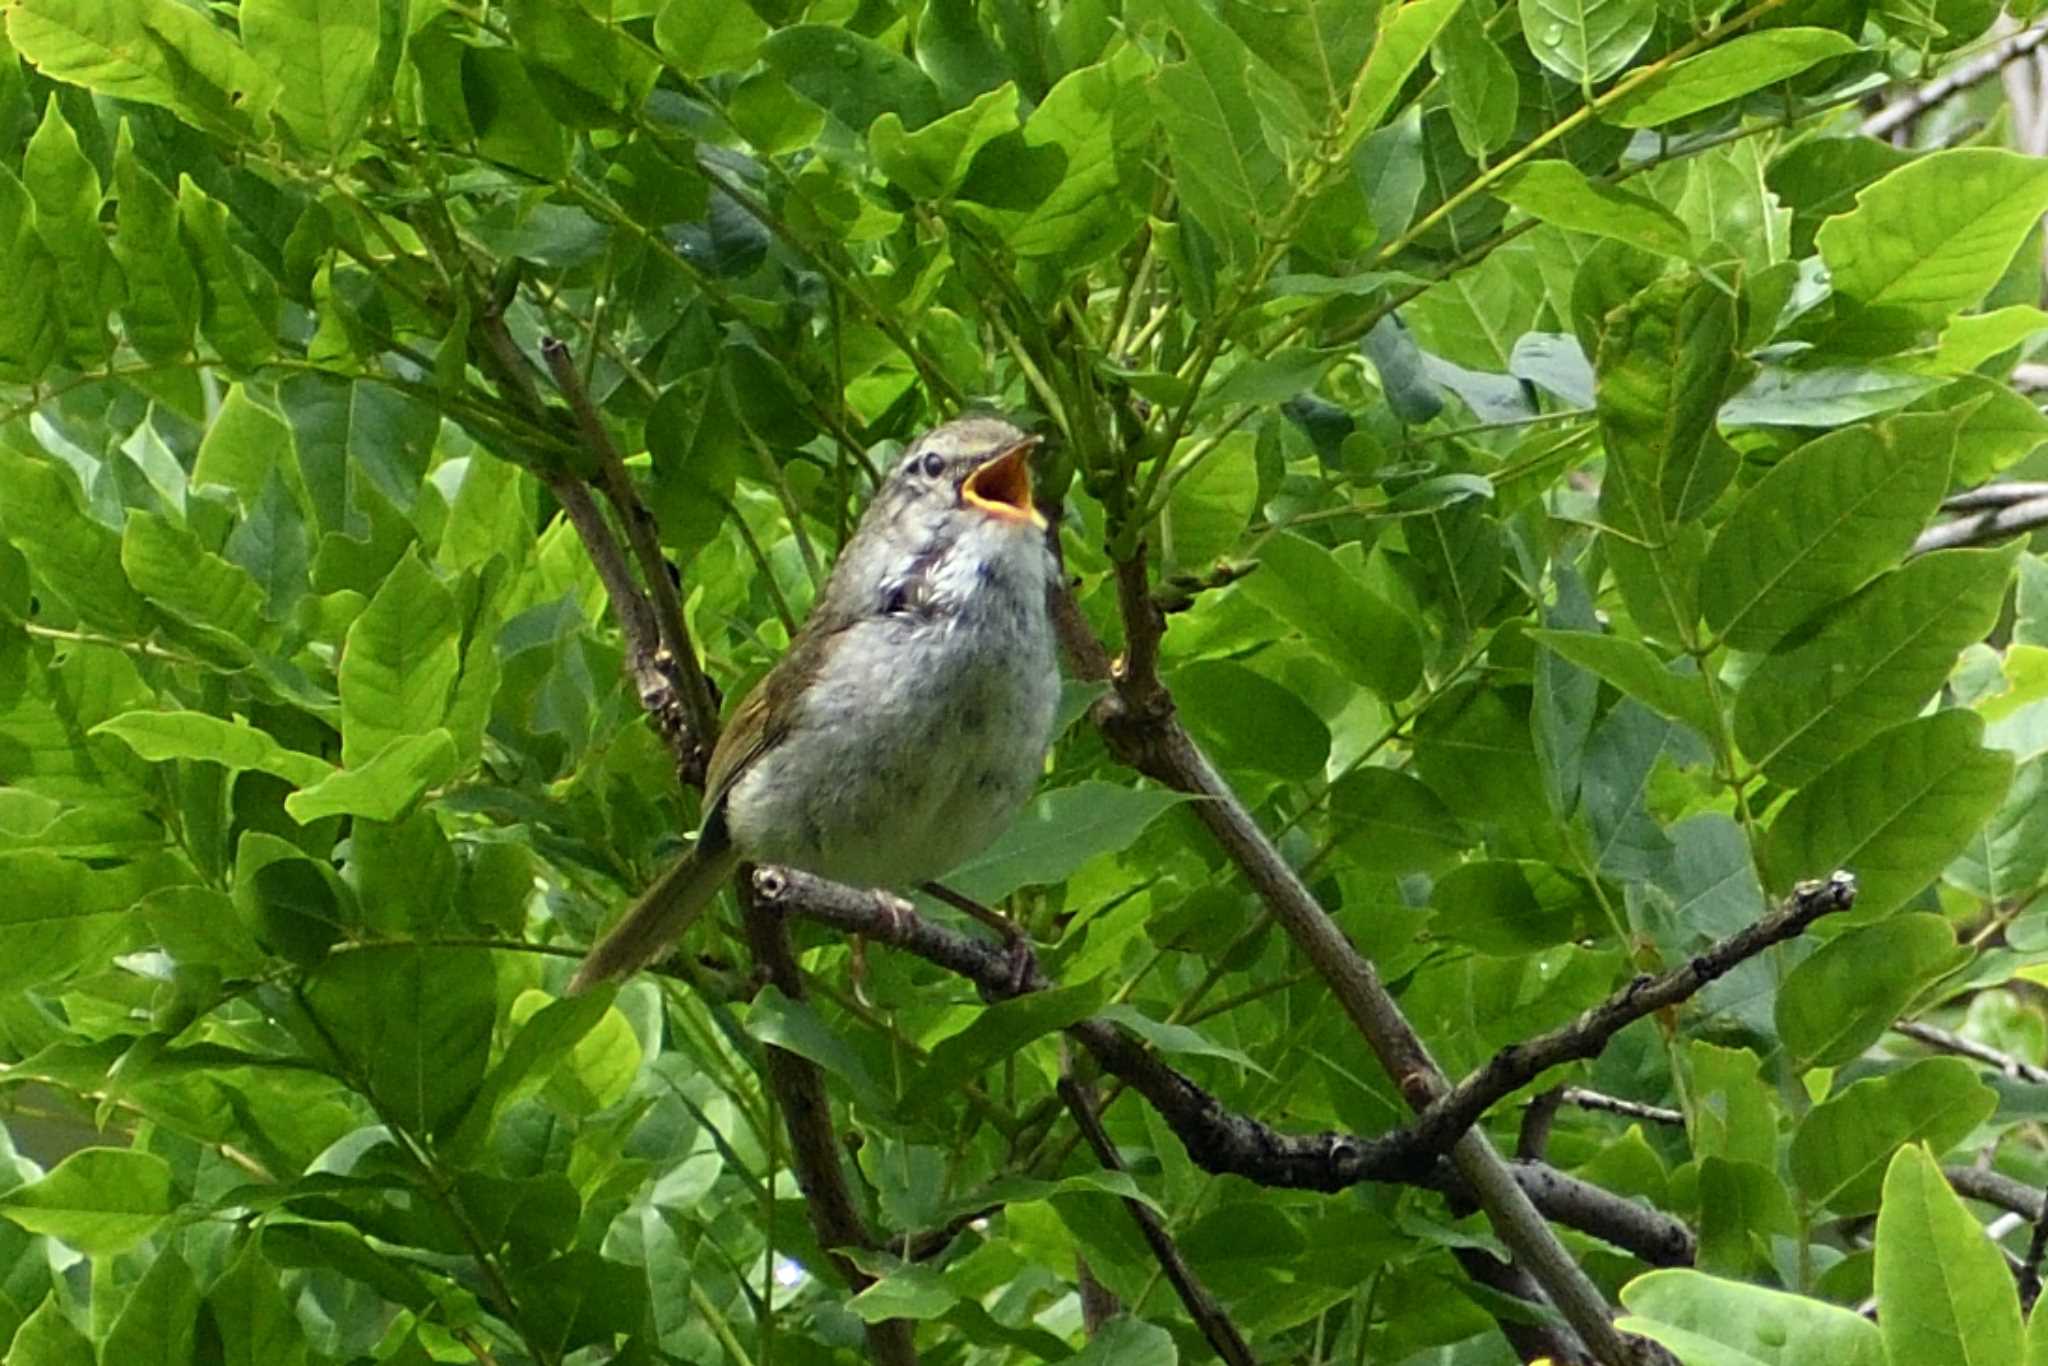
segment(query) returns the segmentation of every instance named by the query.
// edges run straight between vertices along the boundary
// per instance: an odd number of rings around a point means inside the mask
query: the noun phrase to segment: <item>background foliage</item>
[[[1565,1246],[1644,1331],[1692,1362],[1847,1362],[2048,1361],[2003,1262],[2028,1256],[2028,1227],[1952,1195],[1937,1159],[1972,1160],[2038,1190],[2048,928],[2048,566],[2027,550],[1918,541],[1952,491],[2027,472],[2048,423],[2008,378],[2038,340],[2048,163],[2016,153],[1996,97],[1966,90],[1887,141],[1858,131],[1880,92],[1974,54],[2006,19],[1980,0],[1409,0],[922,0],[242,0],[11,0],[0,68],[0,1047],[1,1336],[11,1361],[769,1361],[862,1360],[864,1322],[907,1317],[928,1360],[1169,1362],[1210,1352],[1119,1199],[1149,1204],[1263,1360],[1500,1363],[1521,1307],[1468,1274],[1498,1243],[1467,1207],[1398,1183],[1320,1194],[1204,1174],[1147,1104],[1105,1088],[1105,1122],[1132,1170],[1102,1172],[1053,1094],[1067,1022],[1106,1015],[1238,1111],[1285,1131],[1389,1131],[1409,1110],[1186,802],[1112,761],[1078,680],[1042,794],[1006,842],[954,881],[1028,923],[1057,991],[996,1005],[920,960],[799,927],[808,999],[762,988],[730,919],[612,999],[558,999],[575,951],[675,852],[696,811],[630,688],[600,582],[548,489],[592,475],[590,448],[538,357],[559,336],[658,519],[708,675],[734,697],[776,658],[892,445],[971,401],[1033,412],[1063,437],[1045,483],[1082,614],[1114,646],[1123,632],[1113,565],[1137,565],[1173,613],[1159,667],[1180,716],[1454,1076],[1756,918],[1797,879],[1854,869],[1858,904],[1549,1077],[1651,1107],[1638,1117],[1566,1105],[1540,1154],[1555,1168],[1684,1221],[1698,1240],[1690,1269],[1563,1227]],[[773,1043],[824,1068],[877,1283],[851,1299],[812,1241],[762,1054]],[[1081,1266],[1124,1311],[1083,1329]],[[1993,1061],[1927,1054],[1961,1032]],[[97,1132],[67,1158],[63,1117]]]

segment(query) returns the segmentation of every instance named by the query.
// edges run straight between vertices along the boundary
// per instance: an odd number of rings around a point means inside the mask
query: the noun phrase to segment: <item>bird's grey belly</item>
[[[727,824],[744,857],[792,866],[860,886],[902,887],[940,876],[981,852],[1009,823],[1039,778],[1059,692],[1052,641],[1042,618],[1020,632],[1012,616],[997,630],[976,622],[879,616],[852,626],[813,687],[790,734],[735,782],[728,793]]]

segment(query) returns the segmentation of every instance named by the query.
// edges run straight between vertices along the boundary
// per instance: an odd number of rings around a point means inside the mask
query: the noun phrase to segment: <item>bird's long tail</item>
[[[700,912],[709,905],[741,860],[724,833],[721,822],[705,829],[696,848],[669,868],[589,951],[569,984],[570,995],[622,978],[656,960],[681,937]]]

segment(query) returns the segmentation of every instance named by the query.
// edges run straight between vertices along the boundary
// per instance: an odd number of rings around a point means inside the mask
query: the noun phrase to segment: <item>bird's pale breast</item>
[[[854,623],[832,651],[793,719],[792,732],[733,784],[725,812],[736,845],[752,860],[788,864],[859,886],[904,887],[942,875],[978,854],[1007,826],[1039,778],[1059,691],[1052,636],[1045,609],[1048,558],[1036,543],[1024,554],[1014,530],[994,526],[965,535],[934,570],[931,611],[879,613]]]

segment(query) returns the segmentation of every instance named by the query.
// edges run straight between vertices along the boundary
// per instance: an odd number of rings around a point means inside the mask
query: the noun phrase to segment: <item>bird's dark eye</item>
[[[921,466],[923,473],[930,478],[937,478],[942,474],[945,468],[945,460],[936,452],[927,454],[922,458]]]

